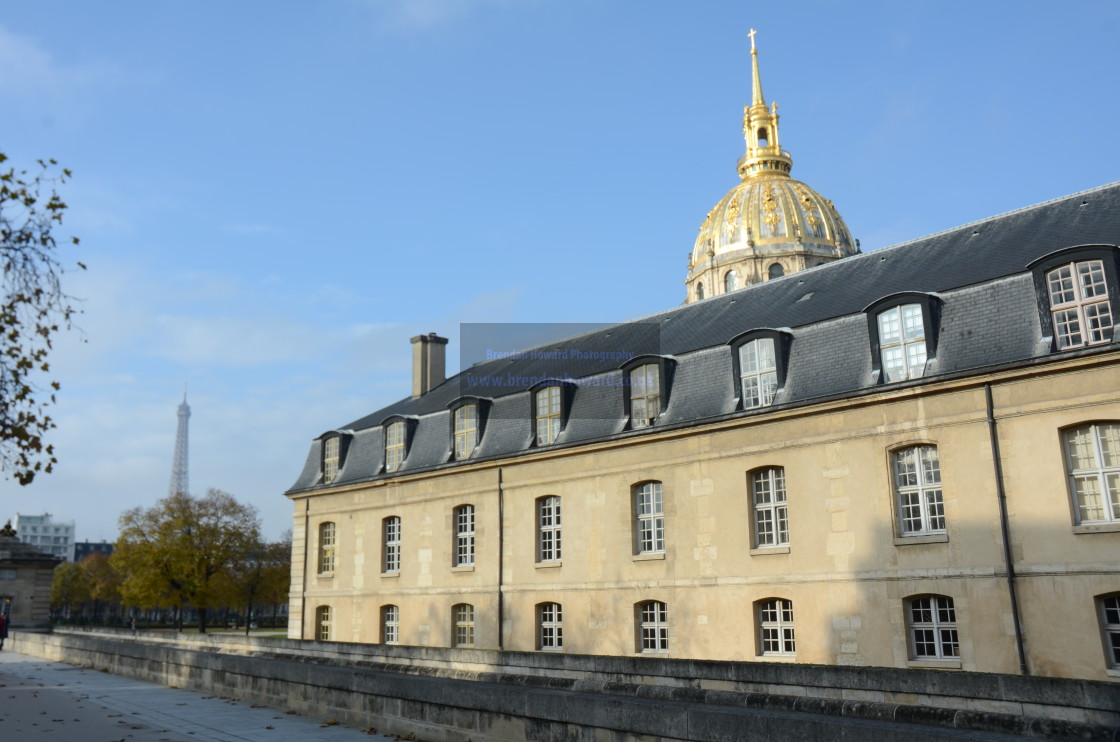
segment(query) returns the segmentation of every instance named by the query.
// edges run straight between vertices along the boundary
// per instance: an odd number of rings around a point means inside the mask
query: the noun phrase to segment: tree
[[[256,545],[253,549],[231,563],[227,572],[230,600],[240,609],[245,608],[246,623],[245,630],[248,636],[254,606],[267,605],[272,607],[274,622],[279,603],[287,602],[290,585],[291,537],[289,531],[281,541]]]
[[[44,443],[44,435],[56,425],[46,410],[59,388],[58,381],[48,381],[49,391],[44,390],[37,380],[40,373],[50,372],[48,357],[56,331],[69,328],[76,312],[73,299],[62,291],[60,279],[64,271],[52,230],[61,224],[66,205],[54,188],[72,176],[66,168],[56,175],[57,161],[39,161],[39,172],[0,170],[0,261],[3,265],[3,298],[0,304],[0,467],[23,485],[30,483],[38,471],[50,472],[56,460],[52,444]],[[9,158],[1,151],[0,166]],[[44,202],[44,191],[51,192]]]
[[[80,564],[89,592],[89,597],[94,601],[93,616],[95,620],[100,620],[102,605],[114,606],[120,602],[121,577],[106,554],[98,552],[92,552]]]
[[[51,596],[50,603],[55,610],[64,612],[64,615],[70,611],[80,608],[90,597],[90,592],[85,574],[80,565],[70,562],[64,562],[55,569],[52,577]]]
[[[124,577],[121,588],[122,600],[127,604],[148,608],[175,606],[181,610],[189,605],[199,612],[200,633],[206,631],[208,609],[222,605],[228,582],[225,572],[233,562],[252,550],[259,542],[259,522],[255,508],[238,503],[232,495],[212,488],[205,497],[197,498],[183,492],[170,496],[148,509],[138,507],[123,513],[119,520],[121,531],[111,562]]]

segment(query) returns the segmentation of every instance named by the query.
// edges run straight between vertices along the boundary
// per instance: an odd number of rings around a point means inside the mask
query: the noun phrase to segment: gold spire
[[[752,80],[753,86],[751,105],[744,107],[743,131],[746,143],[746,153],[738,162],[738,171],[741,179],[769,176],[787,177],[792,167],[792,160],[789,154],[781,149],[779,141],[777,103],[767,107],[763,94],[755,39],[756,31],[752,28],[748,35],[751,42]]]

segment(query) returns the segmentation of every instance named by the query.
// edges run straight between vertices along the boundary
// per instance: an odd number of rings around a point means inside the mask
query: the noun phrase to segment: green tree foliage
[[[80,565],[70,562],[63,562],[53,572],[50,604],[55,610],[66,611],[79,610],[84,603],[90,599],[90,593],[85,574]]]
[[[1,169],[8,156],[0,151],[0,262],[3,266],[3,297],[0,304],[0,467],[22,484],[30,483],[38,471],[50,472],[56,460],[52,446],[43,438],[55,425],[46,408],[55,402],[58,381],[48,381],[49,391],[40,385],[40,375],[50,372],[48,358],[54,336],[61,328],[69,330],[76,311],[73,298],[63,293],[60,280],[64,270],[52,231],[61,224],[67,205],[54,189],[72,176],[69,170],[59,168],[54,160],[38,162],[39,169],[31,173],[25,170]]]
[[[182,493],[167,497],[150,508],[135,508],[122,514],[119,521],[121,533],[110,562],[123,576],[121,591],[123,603],[145,608],[190,606],[198,610],[201,633],[207,630],[207,610],[225,605],[228,597],[229,581],[227,574],[230,565],[252,551],[260,543],[259,522],[255,508],[238,503],[231,494],[212,489],[202,498]]]

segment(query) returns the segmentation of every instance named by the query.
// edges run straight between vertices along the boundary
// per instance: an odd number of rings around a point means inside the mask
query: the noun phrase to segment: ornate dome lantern
[[[833,204],[808,186],[789,177],[793,158],[780,146],[777,104],[766,105],[763,95],[754,38],[756,31],[750,31],[753,86],[752,104],[744,107],[743,129],[747,152],[738,160],[738,172],[742,182],[723,197],[704,219],[689,259],[686,302],[695,301],[858,253],[859,249]]]

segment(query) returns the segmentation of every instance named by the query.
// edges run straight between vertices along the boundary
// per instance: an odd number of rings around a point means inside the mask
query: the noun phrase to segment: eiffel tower
[[[182,402],[178,408],[178,425],[174,452],[174,456],[169,488],[169,497],[180,493],[189,494],[188,470],[188,425],[190,414],[190,408],[186,400],[186,390]]]

